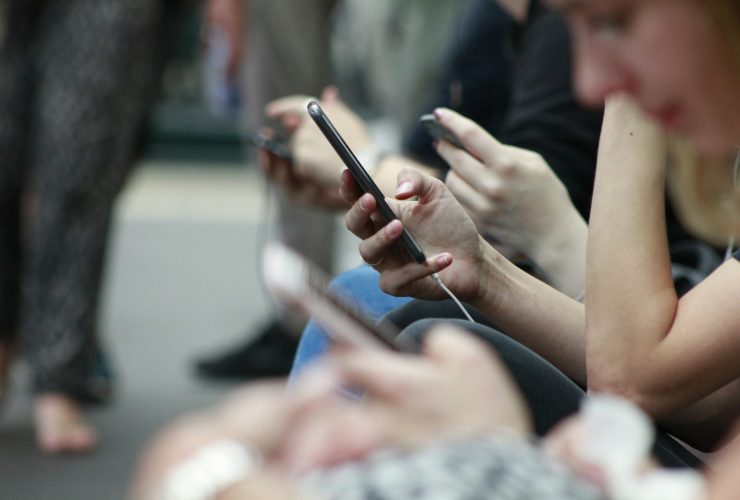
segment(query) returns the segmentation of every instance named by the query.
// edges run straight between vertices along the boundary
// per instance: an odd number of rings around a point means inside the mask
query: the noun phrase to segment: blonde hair
[[[717,245],[724,245],[731,239],[737,241],[740,237],[740,187],[738,183],[738,163],[740,156],[721,160],[708,160],[700,156],[693,147],[682,140],[672,138],[670,142],[671,156],[671,167],[669,171],[668,186],[677,214],[689,230],[699,237]],[[740,0],[707,0],[706,5],[725,39],[736,63],[737,70],[740,75]]]

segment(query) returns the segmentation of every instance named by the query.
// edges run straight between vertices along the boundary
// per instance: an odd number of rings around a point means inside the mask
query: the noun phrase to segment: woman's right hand
[[[388,294],[426,299],[441,299],[447,295],[430,276],[438,271],[443,281],[461,300],[474,301],[486,293],[485,284],[489,278],[486,261],[493,250],[479,235],[474,223],[441,181],[412,169],[405,169],[398,174],[396,199],[385,199],[399,219],[388,223],[377,210],[377,204],[372,195],[361,193],[348,170],[342,173],[341,193],[345,201],[354,204],[344,217],[347,228],[364,241],[360,244],[360,253],[364,261],[380,272],[380,287]],[[408,229],[428,257],[422,265],[414,262],[399,241],[403,228]]]

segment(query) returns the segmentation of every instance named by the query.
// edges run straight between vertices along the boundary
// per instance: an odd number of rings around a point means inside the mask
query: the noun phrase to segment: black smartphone
[[[282,140],[278,138],[270,138],[261,133],[248,133],[247,138],[252,145],[257,148],[266,150],[278,158],[290,163],[293,161],[290,149],[287,143],[287,140]]]
[[[429,135],[438,140],[443,140],[461,149],[465,150],[464,146],[457,136],[448,129],[439,123],[434,114],[426,114],[421,116],[419,120],[422,125]]]
[[[388,222],[397,219],[396,215],[387,203],[383,194],[343,139],[321,108],[317,101],[311,100],[307,106],[309,115],[317,125],[351,173],[362,191],[370,194],[375,198],[378,209]],[[426,262],[426,257],[418,244],[408,231],[404,228],[400,241],[414,261],[420,264]]]

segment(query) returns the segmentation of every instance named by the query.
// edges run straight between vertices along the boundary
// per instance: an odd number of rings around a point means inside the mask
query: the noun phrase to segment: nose
[[[605,48],[600,48],[594,43],[587,44],[581,43],[576,45],[574,69],[574,84],[577,97],[584,105],[592,107],[602,107],[607,96],[613,93],[624,92],[632,94],[636,92],[636,81],[630,74],[625,65],[619,61],[615,54]]]

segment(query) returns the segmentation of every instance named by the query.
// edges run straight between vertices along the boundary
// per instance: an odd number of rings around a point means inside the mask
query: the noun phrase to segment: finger
[[[306,113],[306,105],[309,100],[311,100],[311,97],[304,95],[293,95],[274,100],[268,103],[265,108],[265,115],[271,118],[278,118],[283,115],[290,114],[297,114],[301,115]]]
[[[339,192],[341,197],[349,204],[354,204],[363,194],[354,178],[348,169],[346,169],[341,173],[340,180],[340,187]]]
[[[330,85],[323,89],[320,100],[323,102],[332,103],[340,100],[340,96],[339,91],[337,87],[333,85]]]
[[[397,175],[397,180],[396,199],[403,200],[415,197],[419,197],[420,202],[423,203],[437,197],[446,190],[444,184],[438,179],[427,174],[422,173],[415,169],[405,168]]]
[[[410,387],[415,386],[417,381],[421,378],[426,364],[423,360],[388,351],[366,349],[346,351],[341,353],[333,353],[328,360],[328,364],[336,373],[344,386],[358,387],[364,389],[368,396],[391,401],[396,401],[404,399],[408,393]]]
[[[436,119],[458,137],[467,150],[474,156],[482,160],[487,164],[490,158],[502,150],[504,146],[484,129],[473,121],[453,111],[446,108],[437,108],[434,112]]]
[[[495,207],[494,203],[479,192],[467,182],[458,176],[456,172],[452,171],[447,175],[445,183],[450,191],[473,219],[486,218],[494,211]]]
[[[376,207],[375,199],[369,194],[365,194],[352,205],[345,215],[345,226],[354,234],[363,240],[372,237],[375,232],[375,228],[370,219],[372,213]]]
[[[488,177],[493,177],[495,180],[496,174],[493,170],[488,168],[476,158],[466,151],[452,145],[445,141],[439,141],[436,146],[436,151],[445,161],[449,165],[451,170],[455,172],[468,183],[475,186],[488,182]]]
[[[451,254],[447,253],[443,253],[429,258],[420,265],[415,262],[411,262],[391,271],[387,270],[381,273],[380,280],[380,286],[383,291],[391,295],[398,296],[412,296],[418,283],[435,273],[439,272],[451,265],[453,261]]]
[[[442,325],[435,328],[426,335],[422,348],[422,353],[428,357],[446,365],[465,367],[482,366],[487,364],[496,365],[504,372],[500,361],[493,351],[479,338],[464,330],[450,325]]]
[[[372,235],[364,239],[359,248],[359,252],[363,260],[367,263],[374,263],[382,261],[386,255],[402,235],[403,229],[402,223],[398,220],[393,220]]]

